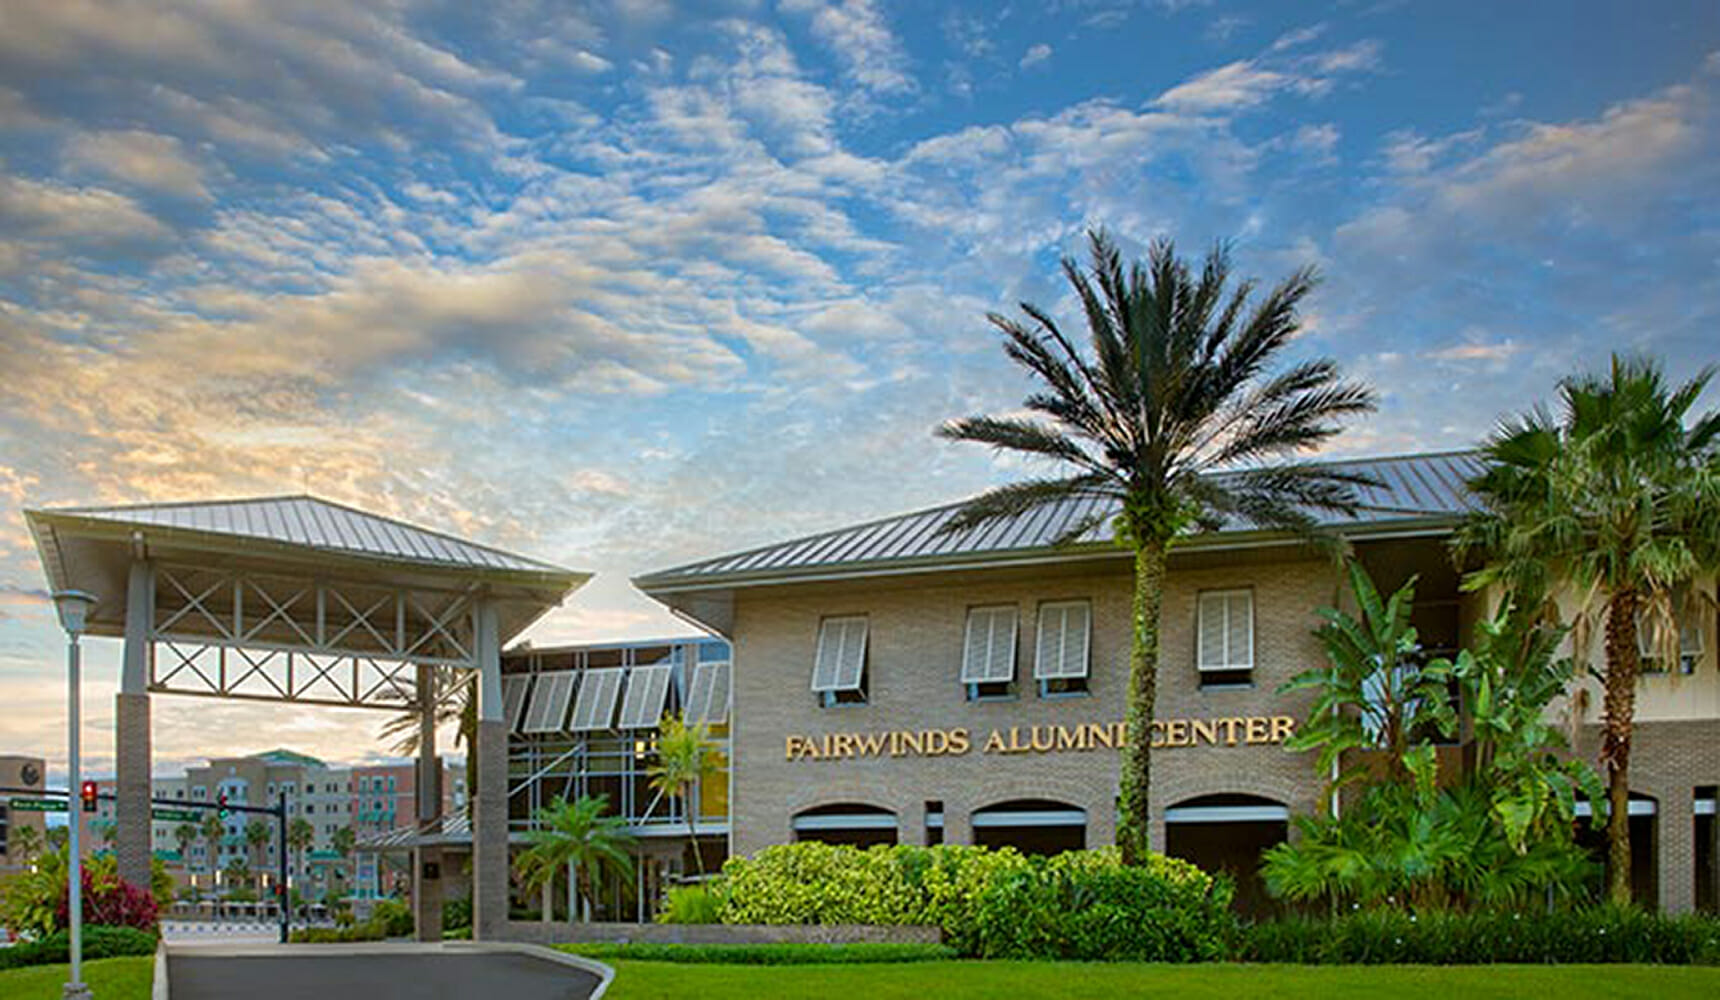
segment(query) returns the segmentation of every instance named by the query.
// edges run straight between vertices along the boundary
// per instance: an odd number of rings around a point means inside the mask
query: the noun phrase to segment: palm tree
[[[575,867],[579,883],[576,889],[587,901],[586,912],[593,894],[586,889],[597,885],[596,876],[605,871],[615,871],[626,877],[632,873],[631,849],[636,839],[627,832],[624,817],[604,815],[608,805],[607,796],[582,796],[572,801],[560,799],[537,811],[534,817],[536,828],[525,832],[531,846],[514,861],[516,870],[527,891],[537,890],[551,883],[560,869],[571,863]],[[570,922],[576,915],[569,913]]]
[[[263,851],[269,842],[270,831],[267,825],[260,820],[252,820],[244,828],[244,840],[251,853],[251,866],[258,870],[258,878],[260,883],[262,877],[261,872],[263,865]]]
[[[200,822],[199,831],[206,845],[209,870],[212,874],[218,869],[220,854],[219,850],[220,842],[225,832],[225,824],[217,812],[206,812]]]
[[[11,842],[7,851],[18,863],[27,864],[41,854],[46,838],[42,830],[30,825],[20,825],[11,831]]]
[[[657,742],[657,761],[647,769],[652,787],[662,793],[681,797],[685,805],[691,847],[696,869],[701,877],[705,874],[695,826],[698,809],[693,793],[706,778],[720,774],[725,762],[717,742],[710,738],[705,724],[686,725],[680,716],[670,715],[663,718]]]
[[[313,825],[302,817],[295,817],[288,825],[286,836],[288,847],[295,853],[296,867],[302,877],[307,875],[304,868],[305,853],[315,842],[315,830]]]
[[[1298,457],[1339,433],[1344,419],[1373,409],[1374,394],[1362,384],[1343,381],[1334,361],[1309,359],[1272,374],[1272,364],[1300,329],[1296,308],[1317,281],[1311,268],[1294,272],[1251,307],[1252,281],[1228,287],[1231,269],[1225,247],[1215,247],[1196,276],[1167,240],[1153,243],[1146,262],[1125,268],[1115,244],[1103,231],[1090,233],[1091,273],[1085,275],[1072,258],[1063,260],[1063,272],[1083,305],[1092,349],[1080,350],[1045,311],[1023,302],[1028,324],[993,313],[987,318],[1003,333],[1005,353],[1041,383],[1024,406],[1047,419],[974,416],[944,424],[940,435],[1050,460],[1068,475],[1031,479],[988,490],[963,507],[944,530],[960,531],[1066,499],[1094,498],[1112,502],[1111,511],[1079,520],[1057,542],[1070,543],[1109,519],[1114,541],[1134,552],[1134,587],[1127,724],[1129,743],[1121,771],[1119,845],[1130,864],[1146,857],[1149,825],[1150,727],[1155,711],[1162,601],[1169,548],[1184,535],[1238,521],[1269,529],[1310,530],[1315,512],[1353,513],[1364,477]]]
[[[466,800],[469,809],[477,790],[476,734],[477,730],[476,672],[452,667],[437,670],[437,691],[450,693],[438,703],[435,714],[438,729],[448,725],[456,725],[456,746],[466,749]],[[415,708],[406,710],[388,720],[379,733],[380,738],[395,740],[392,748],[395,753],[410,757],[419,754],[421,712]]]
[[[1585,597],[1576,617],[1579,643],[1604,610],[1604,702],[1600,758],[1608,780],[1608,897],[1617,904],[1630,902],[1629,761],[1640,660],[1639,616],[1665,623],[1679,590],[1720,563],[1720,414],[1710,411],[1686,428],[1686,416],[1715,373],[1710,367],[1676,389],[1669,386],[1656,362],[1613,356],[1609,373],[1568,376],[1559,386],[1560,414],[1538,409],[1503,422],[1484,447],[1490,467],[1470,484],[1485,506],[1465,524],[1453,542],[1460,557],[1478,553],[1487,563],[1465,581],[1470,590],[1499,584],[1520,595],[1542,595],[1558,581],[1573,584]],[[1675,644],[1675,627],[1658,630]]]
[[[331,847],[344,859],[349,856],[356,843],[356,835],[350,825],[338,827],[331,835]]]
[[[198,826],[190,822],[182,822],[173,827],[173,837],[178,847],[182,866],[189,870],[189,847],[200,835]]]

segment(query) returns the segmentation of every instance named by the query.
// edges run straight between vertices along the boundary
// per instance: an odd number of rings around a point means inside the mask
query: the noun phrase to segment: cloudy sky
[[[1711,1],[1577,4],[1064,0],[1017,4],[822,0],[379,2],[8,0],[0,14],[0,749],[63,758],[62,653],[21,508],[309,491],[599,574],[533,638],[588,641],[686,631],[627,585],[629,576],[700,557],[963,496],[1014,470],[930,433],[946,417],[1015,407],[1027,386],[1002,358],[983,313],[1026,300],[1069,311],[1054,265],[1092,225],[1109,226],[1133,252],[1163,234],[1191,252],[1232,240],[1240,270],[1270,280],[1310,262],[1324,273],[1298,352],[1331,355],[1381,390],[1382,409],[1337,445],[1347,455],[1469,445],[1504,411],[1546,396],[1558,376],[1621,347],[1657,353],[1681,376],[1714,358],[1720,331],[1720,12]],[[344,760],[377,754],[374,716],[157,699],[158,765],[282,744]],[[109,767],[118,645],[91,642],[87,743],[98,770]]]

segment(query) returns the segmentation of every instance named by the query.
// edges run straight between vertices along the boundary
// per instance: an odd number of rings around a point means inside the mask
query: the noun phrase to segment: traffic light
[[[80,792],[83,812],[89,813],[97,811],[98,787],[96,781],[82,781]]]
[[[218,813],[219,818],[225,820],[230,813],[227,807],[228,799],[226,792],[220,792],[217,797]]]

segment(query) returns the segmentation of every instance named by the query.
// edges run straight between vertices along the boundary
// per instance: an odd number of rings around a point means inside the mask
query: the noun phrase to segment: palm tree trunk
[[[689,787],[686,797],[687,818],[689,829],[689,838],[696,869],[701,879],[705,873],[702,862],[702,855],[698,844],[695,824],[698,805],[695,799],[695,786]]]
[[[1117,838],[1124,864],[1143,864],[1150,850],[1150,820],[1151,726],[1155,711],[1162,606],[1168,544],[1162,538],[1137,536],[1130,659],[1129,692],[1126,721],[1128,736],[1120,782],[1120,822]]]
[[[1606,665],[1601,760],[1608,776],[1609,814],[1607,825],[1607,897],[1612,904],[1627,905],[1631,903],[1631,850],[1629,826],[1629,759],[1633,725],[1635,693],[1641,665],[1636,622],[1641,600],[1633,587],[1616,588],[1609,602],[1605,642]]]

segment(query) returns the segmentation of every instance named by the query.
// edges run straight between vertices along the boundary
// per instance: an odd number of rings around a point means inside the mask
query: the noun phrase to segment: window
[[[1665,657],[1667,645],[1661,634],[1665,618],[1644,611],[1638,614],[1638,642],[1642,673],[1668,673]],[[1680,616],[1674,618],[1678,625],[1678,659],[1680,672],[1687,675],[1694,672],[1705,651],[1705,637],[1700,615]]]
[[[1198,595],[1197,663],[1201,686],[1206,689],[1250,685],[1252,681],[1253,657],[1253,596],[1251,590],[1204,591]]]
[[[579,692],[570,729],[575,732],[605,730],[611,728],[623,678],[626,672],[625,668],[586,669],[579,686]]]
[[[727,722],[729,705],[730,665],[727,661],[698,663],[694,668],[685,704],[684,719],[690,724],[718,725]]]
[[[630,671],[618,728],[627,729],[652,728],[657,726],[663,712],[673,668],[669,662],[635,667]]]
[[[865,704],[868,696],[865,672],[869,620],[863,616],[826,618],[821,622],[812,685],[812,689],[825,707],[848,704]]]
[[[526,674],[517,674],[503,678],[503,704],[502,721],[509,732],[520,729],[522,720],[521,715],[525,707],[531,676]],[[563,698],[562,714],[565,715],[566,704]],[[571,679],[568,689],[571,693]]]
[[[1014,698],[1016,694],[1015,678],[1017,627],[1017,608],[1012,606],[971,608],[967,617],[961,677],[968,701],[976,701]]]
[[[1035,657],[1035,676],[1041,698],[1084,694],[1088,692],[1089,660],[1091,622],[1090,604],[1084,600],[1043,603],[1039,608]]]

